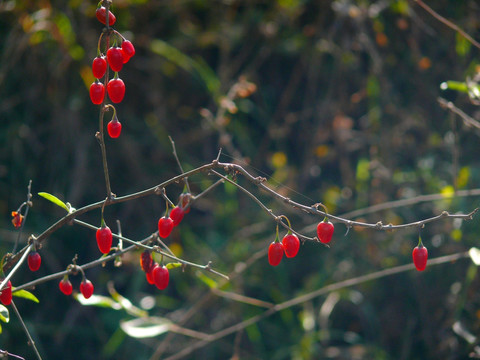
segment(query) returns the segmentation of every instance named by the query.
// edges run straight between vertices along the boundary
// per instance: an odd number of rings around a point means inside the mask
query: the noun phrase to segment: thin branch
[[[178,165],[181,172],[182,173],[184,173],[184,171],[178,156],[176,149],[175,143],[171,136],[168,136],[172,146],[172,151],[175,159]],[[191,193],[190,186],[189,187],[188,177],[184,177],[183,180],[185,185],[188,192]]]
[[[441,106],[441,107],[449,110],[457,115],[462,118],[462,119],[464,123],[467,127],[474,127],[478,129],[480,129],[480,122],[477,121],[468,115],[460,109],[456,107],[453,103],[446,100],[440,97],[437,100]]]
[[[256,316],[243,321],[212,334],[207,339],[198,342],[169,357],[164,360],[178,360],[207,345],[212,342],[216,341],[229,335],[244,329],[278,312],[306,302],[331,292],[340,290],[344,288],[350,287],[389,276],[412,270],[415,268],[413,264],[406,264],[349,279],[325,286],[317,290],[291,299],[277,305]],[[437,265],[447,263],[469,257],[468,252],[462,252],[429,260],[429,266]]]
[[[20,322],[25,333],[28,339],[28,343],[33,349],[36,355],[39,360],[43,360],[42,359],[34,342],[32,337],[17,308],[14,302],[12,300],[11,305],[13,309]]]
[[[436,12],[430,7],[421,0],[413,0],[436,19],[453,30],[457,32],[473,45],[479,49],[480,49],[480,43],[478,42],[462,29],[454,23],[445,18]]]
[[[27,207],[23,216],[23,220],[16,239],[12,253],[16,253],[19,241],[20,241],[21,234],[22,234],[25,222],[26,222],[29,210],[32,205],[31,199],[32,197],[31,188],[32,184],[32,180],[30,180],[28,185],[27,188],[27,201],[24,203]]]

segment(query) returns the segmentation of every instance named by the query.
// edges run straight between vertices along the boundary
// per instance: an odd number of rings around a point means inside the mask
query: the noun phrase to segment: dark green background
[[[118,140],[106,139],[113,192],[123,196],[155,185],[179,173],[167,135],[175,140],[179,157],[187,170],[212,161],[223,146],[222,161],[240,163],[253,174],[269,177],[268,185],[306,206],[322,201],[337,215],[379,203],[422,195],[476,188],[479,180],[478,130],[469,129],[438,105],[437,96],[444,96],[475,118],[480,114],[465,94],[441,93],[440,84],[447,80],[463,81],[478,71],[478,50],[415,4],[406,0],[366,1],[323,1],[289,0],[267,1],[158,1],[114,0],[115,28],[135,44],[136,54],[119,74],[126,84],[126,99],[116,107],[124,131]],[[93,135],[98,130],[98,107],[89,102],[90,68],[102,27],[94,17],[96,3],[87,1],[11,1],[0,2],[0,253],[11,252],[16,235],[9,214],[25,200],[28,181],[32,178],[34,198],[22,241],[31,233],[39,234],[63,215],[62,210],[36,195],[40,191],[50,192],[78,208],[106,198],[100,149]],[[457,328],[479,335],[479,280],[474,266],[468,259],[428,268],[424,273],[411,271],[337,292],[340,297],[327,317],[319,314],[326,296],[279,313],[244,330],[235,348],[233,334],[189,355],[193,359],[227,359],[234,353],[245,359],[466,359],[477,343],[468,344]],[[416,229],[388,232],[347,230],[338,224],[331,249],[310,242],[301,247],[299,255],[272,269],[263,256],[223,289],[276,304],[338,281],[409,262],[418,237]],[[123,335],[118,322],[132,317],[121,311],[83,306],[61,294],[55,281],[42,284],[34,291],[41,304],[15,300],[45,359],[149,359],[164,336],[139,341]],[[231,186],[221,186],[197,202],[168,242],[182,248],[184,259],[205,265],[210,259],[218,270],[227,274],[273,241],[276,224],[251,199]],[[172,270],[170,287],[162,293],[147,285],[138,263],[138,252],[125,257],[123,268],[113,268],[112,264],[86,271],[98,294],[108,295],[106,282],[113,281],[117,290],[138,306],[145,296],[155,295],[156,305],[149,314],[178,320],[209,289],[192,268]],[[69,225],[48,238],[41,251],[43,266],[35,275],[24,268],[14,276],[14,286],[66,268],[76,253],[80,264],[99,258],[93,231]],[[113,229],[120,218],[124,235],[138,241],[154,232],[166,206],[160,197],[150,197],[108,208],[104,216]],[[448,219],[429,224],[421,233],[431,258],[467,250],[478,243],[478,218],[466,224]],[[209,334],[260,313],[263,309],[214,296],[185,326]],[[436,215],[442,211],[469,212],[479,203],[476,197],[468,197],[416,204],[362,216],[364,222],[405,223]],[[221,142],[219,132],[201,116],[201,108],[216,113],[220,99],[241,76],[256,84],[258,90],[248,98],[235,100],[239,112],[228,115],[226,130],[242,159]],[[478,39],[480,6],[476,1],[438,0],[427,3]],[[34,356],[14,314],[0,336],[0,348],[31,360]],[[240,177],[239,181],[276,213],[288,215],[296,231],[322,220],[287,207],[257,190]],[[198,194],[216,179],[200,174],[190,179],[193,192]],[[173,354],[196,340],[176,335],[166,353]],[[99,210],[83,216],[83,220],[100,226]],[[182,186],[168,187],[167,194],[176,201]],[[79,276],[71,279],[77,289]]]

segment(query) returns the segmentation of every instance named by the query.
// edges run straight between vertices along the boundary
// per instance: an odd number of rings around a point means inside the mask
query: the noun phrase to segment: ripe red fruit
[[[80,283],[80,291],[84,297],[86,299],[90,298],[92,295],[94,291],[94,287],[91,281],[87,279],[86,279]]]
[[[428,254],[427,248],[421,244],[419,245],[413,249],[412,255],[413,261],[415,266],[418,271],[424,271],[426,267],[427,264]]]
[[[108,133],[111,138],[117,138],[119,137],[121,133],[122,127],[121,123],[116,118],[112,120],[107,124],[107,129]]]
[[[158,227],[159,235],[162,238],[167,238],[170,234],[174,226],[174,224],[173,220],[169,217],[164,216],[159,219],[158,223]]]
[[[109,227],[105,226],[98,229],[97,228],[96,236],[97,244],[99,249],[101,253],[105,254],[109,253],[112,245],[112,233]]]
[[[90,85],[90,96],[92,103],[98,105],[102,103],[104,99],[105,93],[105,88],[103,84],[97,81],[96,81]]]
[[[124,63],[128,61],[129,59],[135,55],[135,49],[133,45],[130,41],[126,40],[122,42],[122,46],[121,47],[123,52],[124,58]],[[125,62],[125,58],[126,56],[127,60]]]
[[[154,265],[153,259],[150,251],[148,250],[146,250],[141,254],[140,259],[140,263],[142,270],[146,273],[150,272],[152,269]]]
[[[317,236],[321,243],[328,243],[331,241],[334,231],[334,226],[330,221],[326,220],[324,220],[317,225]]]
[[[99,22],[100,22],[105,25],[106,23],[106,8],[102,6],[102,7],[97,8],[96,12],[96,16]],[[110,11],[109,12],[109,26],[113,26],[116,21],[116,18],[114,14]]]
[[[71,294],[73,290],[73,287],[71,283],[68,278],[63,278],[59,283],[59,288],[62,293],[67,296]]]
[[[125,94],[125,86],[123,81],[119,78],[114,78],[109,81],[107,85],[107,91],[110,98],[112,102],[116,103],[120,103],[123,99]]]
[[[118,72],[122,69],[124,62],[122,49],[118,47],[112,47],[108,49],[107,53],[107,57],[108,63],[113,71]]]
[[[282,243],[278,242],[272,242],[269,247],[268,252],[268,259],[269,263],[271,266],[275,266],[279,265],[282,259],[284,252],[284,247]]]
[[[153,276],[154,282],[157,288],[161,290],[163,290],[168,286],[169,280],[169,274],[168,269],[164,266],[157,266],[153,271]]]
[[[41,257],[39,253],[35,251],[31,251],[27,259],[28,265],[31,271],[36,271],[40,268],[41,262]]]
[[[151,268],[149,272],[146,272],[146,278],[148,283],[152,285],[155,283],[153,275],[154,271],[159,265],[156,263],[154,263]]]
[[[177,206],[170,211],[170,217],[173,221],[174,226],[177,226],[182,220],[184,216],[184,212],[182,208]]]
[[[103,77],[105,74],[107,67],[107,63],[104,56],[100,57],[96,57],[93,61],[92,64],[92,72],[95,78],[99,79]]]
[[[295,234],[286,234],[282,240],[283,247],[284,245],[285,254],[288,258],[292,258],[296,256],[299,250],[300,244],[300,242],[298,238]]]
[[[12,285],[10,279],[7,283],[5,288],[1,290],[0,298],[0,302],[4,305],[6,306],[11,304],[12,298]]]

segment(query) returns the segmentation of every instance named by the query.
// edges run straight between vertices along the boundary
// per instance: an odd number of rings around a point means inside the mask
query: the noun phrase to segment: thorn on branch
[[[376,228],[378,229],[382,229],[383,225],[382,221],[378,221],[375,225]]]

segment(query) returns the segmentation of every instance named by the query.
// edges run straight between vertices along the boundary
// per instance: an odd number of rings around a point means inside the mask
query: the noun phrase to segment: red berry
[[[158,226],[159,236],[162,238],[167,238],[170,234],[174,226],[174,224],[173,220],[169,217],[164,216],[158,220]]]
[[[12,285],[10,280],[9,280],[6,285],[4,289],[1,290],[0,298],[0,302],[2,302],[2,304],[6,306],[11,304],[12,298]]]
[[[324,220],[317,225],[317,236],[321,243],[328,243],[331,241],[334,231],[334,226],[330,221],[326,220]]]
[[[105,93],[105,89],[103,84],[97,81],[96,81],[90,85],[90,96],[92,103],[98,105],[102,103],[104,99]]]
[[[177,206],[170,211],[170,217],[173,221],[174,226],[177,226],[182,220],[184,216],[184,212],[182,208]]]
[[[126,40],[122,42],[122,46],[121,46],[123,53],[124,57],[128,57],[127,61],[132,57],[135,55],[135,49],[133,45],[130,41]],[[124,62],[126,62],[125,59]]]
[[[36,271],[40,268],[41,262],[41,257],[39,253],[35,251],[32,251],[28,256],[27,262],[28,260],[28,265],[31,271],[35,272]]]
[[[106,24],[106,8],[102,6],[102,7],[97,8],[96,12],[96,16],[99,22]],[[116,21],[116,18],[114,14],[113,13],[109,11],[109,26],[113,26]]]
[[[156,263],[154,263],[150,271],[146,273],[146,278],[148,283],[152,285],[155,283],[153,275],[154,271],[159,265]]]
[[[164,266],[157,266],[153,271],[153,276],[154,282],[157,288],[161,290],[163,290],[168,286],[169,280],[169,274],[168,269]]]
[[[141,255],[140,258],[140,263],[142,270],[146,273],[150,272],[155,264],[154,264],[152,256],[150,251],[149,250],[145,250]]]
[[[69,295],[72,293],[73,289],[72,285],[68,278],[65,278],[60,281],[59,286],[60,291],[65,295]]]
[[[112,233],[109,227],[105,226],[98,229],[97,228],[96,236],[97,244],[99,249],[101,253],[105,254],[109,253],[112,245]]]
[[[113,79],[112,79],[108,82],[107,87],[108,94],[112,102],[116,103],[120,103],[123,99],[125,94],[125,86],[123,81],[119,78],[115,78]]]
[[[108,133],[111,138],[117,138],[120,136],[122,128],[122,126],[118,119],[112,119],[107,125],[107,129]]]
[[[80,285],[80,291],[84,297],[86,299],[90,298],[92,295],[94,291],[94,287],[91,281],[87,279],[83,281],[82,281]]]
[[[107,57],[108,63],[113,71],[118,72],[122,69],[124,62],[122,49],[118,47],[112,47],[108,49],[107,53]]]
[[[271,266],[275,266],[279,265],[282,259],[284,252],[284,247],[282,243],[278,242],[272,242],[269,247],[268,252],[268,259],[269,263]]]
[[[285,254],[288,258],[292,258],[296,256],[299,250],[300,244],[300,242],[298,238],[295,234],[286,234],[282,240],[283,247],[284,245]]]
[[[419,245],[413,249],[412,255],[413,261],[415,266],[418,271],[424,271],[426,267],[427,264],[428,254],[427,248],[421,244]]]
[[[100,57],[96,57],[93,61],[92,64],[92,72],[95,78],[99,79],[103,77],[105,74],[107,67],[107,63],[104,56]]]

